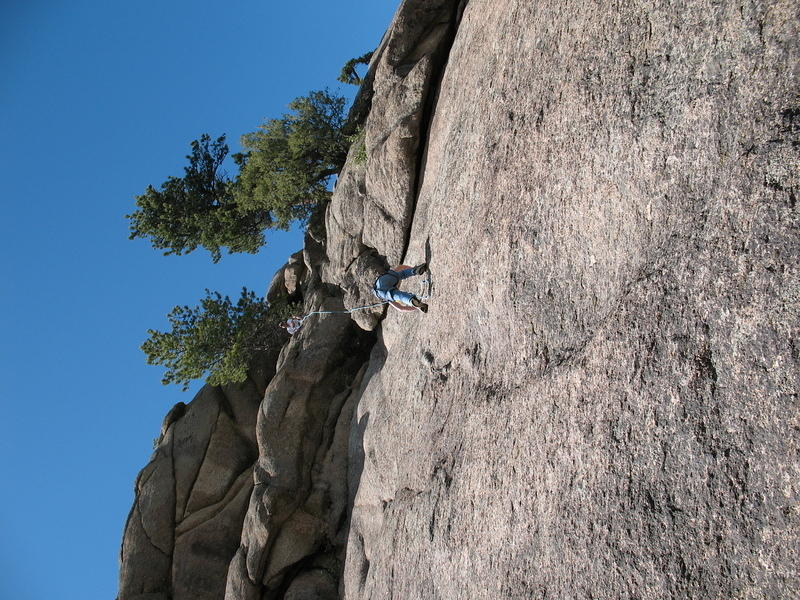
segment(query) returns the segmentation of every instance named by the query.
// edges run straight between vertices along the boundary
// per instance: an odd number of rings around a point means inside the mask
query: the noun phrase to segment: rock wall
[[[422,320],[390,314],[382,324],[372,361],[382,364],[360,398],[355,417],[370,423],[352,442],[351,453],[367,456],[355,495],[343,588],[345,598],[757,598],[798,596],[798,254],[798,7],[790,2],[723,4],[708,2],[494,2],[470,0],[459,24],[433,114],[405,263],[429,256],[435,296]]]
[[[799,416],[800,244],[797,197],[800,132],[798,6],[791,2],[562,2],[405,0],[372,60],[366,89],[359,95],[368,158],[359,165],[354,152],[340,175],[326,218],[327,238],[313,239],[274,278],[268,294],[301,293],[307,310],[351,308],[374,302],[369,286],[387,264],[429,262],[432,295],[428,314],[373,310],[312,317],[282,351],[275,370],[235,420],[248,444],[214,463],[230,466],[211,479],[196,477],[216,405],[202,396],[171,415],[153,462],[143,471],[124,542],[120,598],[334,599],[399,598],[800,598]],[[226,519],[210,531],[191,525],[224,504]],[[196,442],[175,445],[191,431]]]
[[[346,517],[347,479],[347,432],[363,375],[363,367],[375,336],[360,329],[347,316],[332,314],[312,317],[285,347],[278,362],[277,373],[268,387],[259,411],[257,425],[259,456],[253,474],[255,483],[242,531],[241,544],[230,566],[225,597],[246,599],[291,598],[336,598],[340,570],[337,543],[345,534],[341,531]],[[306,303],[320,310],[343,310],[341,300],[335,297],[325,297],[319,292]]]
[[[370,285],[389,266],[399,264],[405,254],[416,202],[420,168],[428,126],[439,81],[456,28],[459,3],[452,0],[437,0],[425,2],[402,2],[388,31],[373,57],[368,81],[372,82],[371,108],[363,126],[368,159],[361,165],[351,156],[340,175],[326,216],[327,258],[321,277],[343,289],[345,305],[349,308],[374,303]],[[379,323],[383,309],[353,312],[353,317],[361,327],[371,330]]]
[[[126,525],[120,557],[120,600],[214,599],[222,597],[228,566],[238,545],[245,513],[253,486],[252,469],[259,452],[255,437],[256,414],[266,384],[264,374],[255,373],[243,386],[204,387],[189,405],[178,403],[167,416],[151,462],[139,473],[135,487],[135,500]]]

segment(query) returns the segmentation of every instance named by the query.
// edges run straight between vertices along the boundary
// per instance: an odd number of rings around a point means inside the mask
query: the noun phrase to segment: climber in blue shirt
[[[412,306],[424,312],[428,312],[428,305],[420,300],[416,295],[399,290],[397,287],[401,281],[410,277],[424,274],[428,267],[427,263],[423,263],[414,267],[402,268],[402,265],[389,270],[377,278],[373,286],[373,291],[377,297],[384,301],[395,302],[409,306]]]

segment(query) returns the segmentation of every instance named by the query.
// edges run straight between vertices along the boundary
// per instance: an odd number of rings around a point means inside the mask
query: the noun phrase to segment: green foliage
[[[207,383],[214,385],[244,382],[253,357],[260,351],[277,348],[285,342],[287,335],[277,324],[298,308],[283,302],[270,306],[244,287],[239,300],[234,304],[229,297],[207,290],[206,295],[197,307],[177,306],[169,313],[168,318],[172,328],[170,332],[148,331],[149,337],[141,347],[147,356],[147,364],[166,366],[162,384],[177,383],[185,392],[190,381],[205,376]]]
[[[264,242],[262,232],[270,222],[270,215],[264,211],[241,211],[236,205],[232,192],[232,184],[219,169],[228,153],[224,135],[212,141],[208,134],[203,134],[200,139],[191,142],[192,153],[186,157],[190,161],[183,178],[171,176],[161,186],[159,191],[149,185],[144,194],[136,197],[137,210],[126,217],[130,220],[130,238],[149,237],[154,248],[167,250],[165,254],[182,254],[190,252],[201,246],[209,250],[215,263],[220,259],[222,247],[227,245],[229,252],[256,252]]]
[[[345,99],[323,91],[315,91],[290,103],[291,113],[268,121],[257,130],[241,137],[245,152],[232,157],[241,171],[232,182],[220,169],[229,151],[224,135],[214,140],[206,133],[192,143],[184,178],[171,176],[157,189],[149,185],[144,194],[136,197],[137,210],[126,216],[130,222],[130,239],[149,238],[154,248],[166,250],[165,254],[185,254],[201,246],[211,252],[213,262],[219,262],[223,246],[230,252],[256,252],[265,242],[263,231],[268,228],[287,229],[294,220],[306,223],[317,207],[325,204],[331,195],[327,188],[330,177],[340,170],[344,162],[349,144],[343,133]]]
[[[347,137],[348,142],[355,148],[353,155],[353,159],[356,164],[365,164],[367,159],[367,154],[365,142],[365,131],[363,127],[359,127],[354,134]]]
[[[236,157],[241,167],[233,192],[239,210],[247,214],[269,214],[272,220],[271,226],[286,229],[293,220],[306,222],[317,207],[326,203],[330,195],[327,186],[329,178],[340,170],[346,157],[348,142],[343,133],[345,99],[322,91],[313,91],[308,96],[295,99],[289,106],[292,112],[279,119],[272,119],[261,125],[259,129],[242,137],[241,144],[247,151]]]
[[[360,85],[363,83],[363,79],[356,70],[356,66],[359,64],[368,64],[374,52],[371,51],[357,58],[353,58],[346,62],[341,71],[338,80],[343,83],[355,85]]]

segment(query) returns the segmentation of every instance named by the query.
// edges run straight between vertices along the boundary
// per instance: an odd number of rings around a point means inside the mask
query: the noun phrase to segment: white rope
[[[347,310],[339,311],[315,311],[308,314],[301,318],[301,323],[311,316],[318,314],[347,314],[351,313],[355,311],[368,309],[372,308],[386,304],[391,301],[386,301],[378,303],[357,307],[352,308]]]
[[[300,319],[301,324],[311,316],[319,314],[348,314],[357,311],[378,307],[391,302],[392,301],[384,301],[378,303],[362,306],[340,311],[315,311],[307,314]],[[430,296],[431,285],[430,277],[420,280],[420,292],[414,295],[421,300],[427,300]]]

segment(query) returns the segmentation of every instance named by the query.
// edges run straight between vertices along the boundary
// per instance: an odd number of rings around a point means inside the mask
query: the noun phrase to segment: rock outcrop
[[[707,3],[600,5],[472,2],[467,5],[446,66],[433,117],[407,257],[430,256],[436,294],[423,326],[406,317],[384,320],[373,359],[383,363],[358,402],[357,418],[369,418],[369,425],[350,451],[368,455],[355,497],[344,587],[347,598],[789,597],[798,590],[797,404],[798,258],[797,169],[797,13],[788,2],[728,7]]]
[[[229,412],[213,389],[172,412],[153,460],[140,476],[123,546],[120,600],[218,598],[229,600],[407,598],[799,598],[800,352],[800,219],[797,206],[800,135],[798,7],[787,0],[722,4],[704,0],[614,3],[405,0],[375,54],[360,102],[368,160],[348,159],[326,214],[327,238],[311,238],[274,279],[271,293],[302,293],[307,311],[355,308],[372,303],[371,282],[388,264],[429,262],[432,296],[428,315],[373,309],[313,316],[283,349],[273,375]],[[222,444],[228,454],[210,452],[209,432],[224,414],[240,445]]]
[[[290,590],[299,598],[336,598],[340,569],[336,544],[347,534],[341,530],[346,516],[347,480],[347,434],[353,409],[363,377],[364,366],[375,336],[360,329],[347,316],[332,314],[313,317],[290,341],[279,359],[277,373],[268,387],[258,415],[259,458],[254,469],[255,484],[242,534],[241,545],[231,565],[226,597],[248,599],[291,597]],[[310,305],[322,310],[343,310],[341,300],[318,295],[310,298]],[[309,587],[316,589],[316,596],[306,594]]]
[[[264,374],[255,372],[243,386],[204,387],[189,405],[179,404],[167,415],[151,461],[139,474],[135,485],[136,498],[127,522],[120,557],[121,564],[119,600],[168,600],[174,598],[212,599],[223,597],[228,566],[238,546],[242,525],[253,486],[253,465],[258,455],[255,433],[256,416],[266,383]]]

